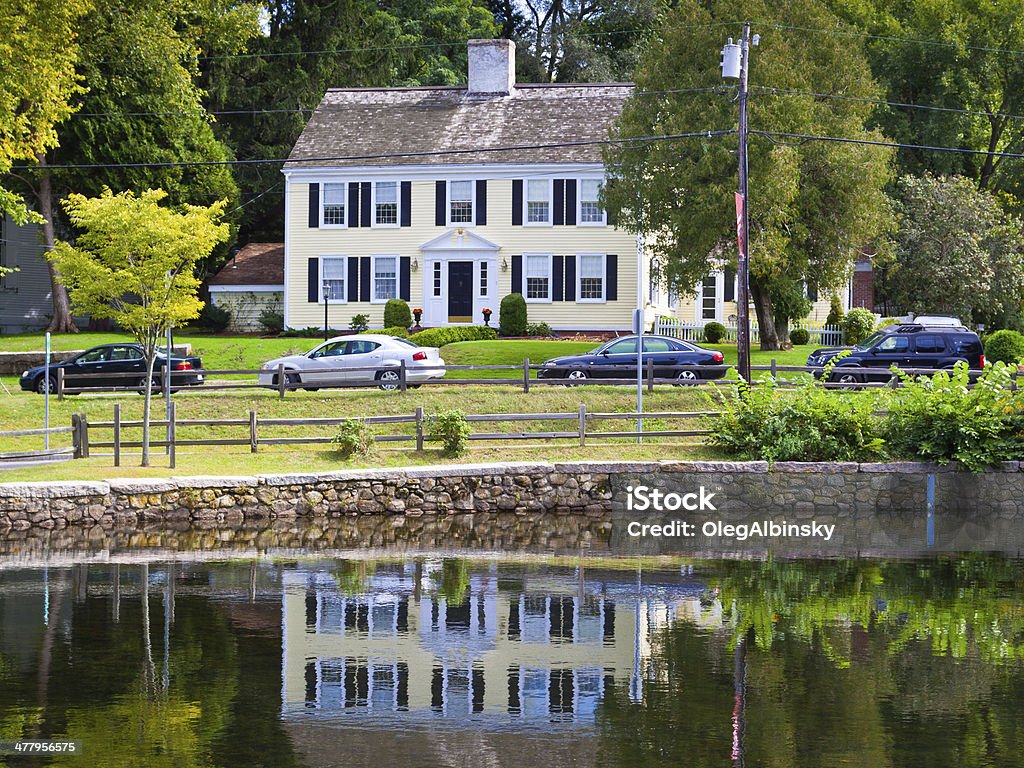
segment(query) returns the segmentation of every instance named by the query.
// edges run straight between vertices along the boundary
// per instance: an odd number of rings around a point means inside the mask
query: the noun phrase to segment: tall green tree
[[[159,204],[168,196],[163,190],[146,190],[137,197],[129,190],[115,195],[108,189],[93,199],[74,193],[64,203],[71,223],[81,231],[74,246],[59,241],[49,256],[60,271],[74,306],[99,318],[110,318],[133,335],[141,346],[147,369],[143,423],[142,466],[149,466],[150,409],[154,367],[158,348],[167,330],[197,317],[203,305],[197,295],[200,282],[195,273],[197,262],[210,254],[216,245],[229,237],[229,226],[218,223],[227,203],[221,200],[209,206],[184,206],[180,212]]]
[[[180,162],[219,163],[232,158],[228,149],[215,137],[198,82],[200,56],[204,54],[237,53],[258,30],[258,6],[253,2],[228,0],[98,0],[79,25],[79,68],[85,90],[72,106],[79,112],[58,130],[59,145],[38,156],[39,169],[32,186],[42,215],[45,246],[50,249],[67,228],[56,201],[72,192],[95,196],[105,188],[140,191],[158,187],[166,190],[172,203],[208,203],[220,199],[237,200],[238,191],[229,168],[223,165],[172,165]],[[53,278],[53,312],[49,331],[74,332],[67,297],[56,274]],[[49,169],[54,165],[88,165],[92,167],[69,170]]]
[[[803,96],[780,97],[762,93],[760,86],[809,91],[840,91],[856,99],[875,99],[879,93],[858,43],[845,36],[813,36],[771,25],[843,28],[840,22],[817,0],[793,0],[783,8],[763,0],[740,4],[737,0],[684,1],[666,17],[635,75],[638,93],[628,101],[615,133],[622,138],[733,129],[737,122],[736,107],[729,95],[671,92],[680,89],[720,88],[719,52],[731,28],[720,23],[746,17],[759,19],[754,31],[761,34],[760,47],[752,49],[750,125],[755,130],[882,141],[881,133],[864,128],[872,106],[856,100],[836,102]],[[752,135],[749,154],[750,288],[758,319],[762,350],[780,348],[774,322],[774,302],[790,297],[798,281],[833,290],[846,281],[857,252],[889,225],[888,205],[883,190],[890,177],[890,151],[883,147],[816,141],[790,142]],[[607,208],[618,213],[620,224],[649,236],[667,282],[682,294],[692,294],[696,285],[714,270],[735,264],[736,137],[732,136],[611,145],[605,151],[606,165],[615,182],[606,193]]]
[[[989,327],[1004,327],[1017,321],[1024,306],[1024,232],[1020,221],[1003,210],[993,195],[978,188],[973,181],[964,177],[937,178],[928,174],[923,177],[903,176],[898,183],[898,226],[892,247],[876,260],[879,291],[887,305],[895,312],[947,313],[972,323],[983,323]]]
[[[252,41],[247,56],[205,61],[202,84],[209,94],[207,105],[211,111],[235,112],[222,117],[213,129],[239,160],[273,160],[287,157],[315,107],[330,87],[373,87],[464,84],[467,66],[466,41],[471,38],[492,38],[499,31],[483,0],[343,0],[281,0],[269,3],[265,34]],[[235,172],[246,207],[240,211],[240,240],[283,238],[283,181],[278,163],[256,163],[236,167]]]

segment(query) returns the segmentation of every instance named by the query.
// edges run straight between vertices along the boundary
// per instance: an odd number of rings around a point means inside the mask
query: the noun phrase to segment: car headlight
[[[26,370],[22,372],[21,377],[22,378],[24,378],[28,376],[29,372],[30,371]]]

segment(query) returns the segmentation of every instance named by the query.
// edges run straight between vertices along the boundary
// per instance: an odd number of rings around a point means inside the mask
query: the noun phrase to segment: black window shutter
[[[349,227],[359,227],[358,217],[359,205],[359,185],[356,181],[348,184],[347,218]]]
[[[319,183],[309,183],[309,202],[308,225],[311,228],[319,228],[320,209],[319,196],[320,187]]]
[[[736,270],[726,268],[724,272],[724,285],[723,300],[727,302],[735,301],[736,275]]]
[[[815,302],[818,300],[818,293],[817,286],[812,283],[807,283],[806,287],[806,291],[807,297],[810,301]]]
[[[606,210],[606,220],[608,225],[613,226],[617,224],[617,217],[612,210]],[[605,182],[606,191],[611,191],[615,183],[611,180]]]
[[[564,263],[565,257],[557,255],[552,257],[553,264],[552,265],[552,301],[563,301],[564,293]]]
[[[618,280],[617,267],[617,255],[610,254],[606,256],[606,278],[605,295],[606,301],[617,301],[617,284]]]
[[[308,294],[307,299],[309,303],[319,303],[321,295],[321,290],[319,278],[319,258],[308,258],[307,274],[308,278]]]
[[[358,291],[359,283],[359,259],[351,257],[347,259],[347,300],[351,302],[355,302],[359,300],[359,295]]]
[[[409,302],[411,295],[411,257],[401,257],[400,262],[400,274],[399,297],[403,300]]]
[[[513,293],[523,294],[522,277],[522,255],[512,255],[512,268],[511,291]]]
[[[577,193],[577,180],[568,178],[565,182],[565,225],[576,225]]]
[[[563,225],[565,222],[565,179],[555,179],[553,183],[553,225]]]
[[[476,202],[475,223],[479,226],[484,226],[487,222],[487,180],[476,180]]]
[[[564,297],[565,301],[576,301],[576,259],[575,255],[568,255],[565,257],[564,292]]]
[[[435,225],[443,227],[447,225],[447,182],[443,180],[435,181]]]
[[[372,222],[371,217],[371,182],[360,182],[360,227],[370,227]]]
[[[523,225],[523,182],[520,178],[512,181],[512,225]]]
[[[400,219],[400,227],[411,227],[411,204],[412,192],[411,181],[402,181],[400,184],[400,204],[401,208]]]
[[[360,257],[360,293],[359,300],[362,302],[367,302],[371,300],[370,288],[371,284],[371,257]]]

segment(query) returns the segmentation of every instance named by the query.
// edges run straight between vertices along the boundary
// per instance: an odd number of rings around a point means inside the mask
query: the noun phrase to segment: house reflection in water
[[[446,597],[437,590],[440,562],[408,563],[377,569],[356,592],[343,592],[327,567],[286,571],[283,586],[283,705],[284,717],[373,718],[374,724],[392,718],[404,725],[435,725],[512,728],[557,728],[559,723],[592,723],[601,697],[612,685],[626,686],[634,702],[641,698],[644,678],[652,676],[650,637],[659,628],[680,617],[721,627],[721,610],[699,604],[703,585],[683,574],[659,584],[638,583],[637,571],[544,570],[543,575],[487,563],[468,575],[460,594]]]

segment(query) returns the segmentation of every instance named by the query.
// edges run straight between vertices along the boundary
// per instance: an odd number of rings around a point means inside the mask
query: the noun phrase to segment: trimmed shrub
[[[389,299],[385,305],[383,319],[385,328],[401,327],[406,329],[412,325],[412,314],[409,306],[407,302],[401,299]]]
[[[284,328],[284,320],[282,312],[271,309],[264,309],[259,316],[258,321],[268,333],[275,334],[280,334]]]
[[[808,344],[810,340],[810,332],[804,328],[795,328],[790,333],[790,340],[794,346],[802,346]]]
[[[350,325],[350,329],[358,333],[368,330],[369,324],[369,317],[365,314],[356,314],[351,320]]]
[[[874,330],[877,319],[873,312],[863,308],[853,308],[843,318],[841,324],[843,335],[843,343],[850,346],[858,344],[868,337]]]
[[[374,436],[369,426],[360,419],[345,419],[339,426],[339,430],[331,442],[344,459],[355,455],[366,456],[372,453],[375,443]]]
[[[279,336],[289,338],[323,338],[325,334],[322,327],[310,326],[305,328],[300,329],[286,328]],[[346,335],[351,332],[349,330],[329,329],[327,333],[327,337]]]
[[[552,336],[552,331],[549,325],[543,321],[539,323],[527,323],[526,328],[525,335],[531,337],[548,337]]]
[[[499,329],[502,336],[525,336],[527,329],[527,307],[524,296],[518,293],[512,293],[502,299],[500,305],[500,320]]]
[[[409,334],[407,328],[403,327],[386,327],[382,329],[369,329],[359,332],[363,334],[378,334],[390,336],[395,336],[403,338],[408,338]]]
[[[1014,364],[1024,361],[1024,335],[1016,331],[1003,329],[995,332],[988,336],[985,342],[984,348],[987,361]]]
[[[455,326],[430,329],[413,334],[408,337],[412,342],[422,346],[441,347],[447,344],[462,341],[492,340],[497,338],[497,333],[494,328],[485,326]]]
[[[468,447],[471,430],[470,425],[462,411],[458,410],[447,410],[431,416],[429,420],[429,435],[431,439],[441,441],[445,455],[456,457],[465,453]]]
[[[703,333],[704,342],[714,344],[718,343],[726,336],[726,329],[723,324],[716,322],[710,322],[704,325]]]
[[[199,315],[198,322],[201,327],[209,331],[218,332],[224,331],[228,326],[231,320],[231,312],[222,307],[209,302],[204,305]]]
[[[844,315],[840,298],[837,294],[832,294],[830,301],[830,310],[825,322],[827,326],[839,326],[842,322]]]

